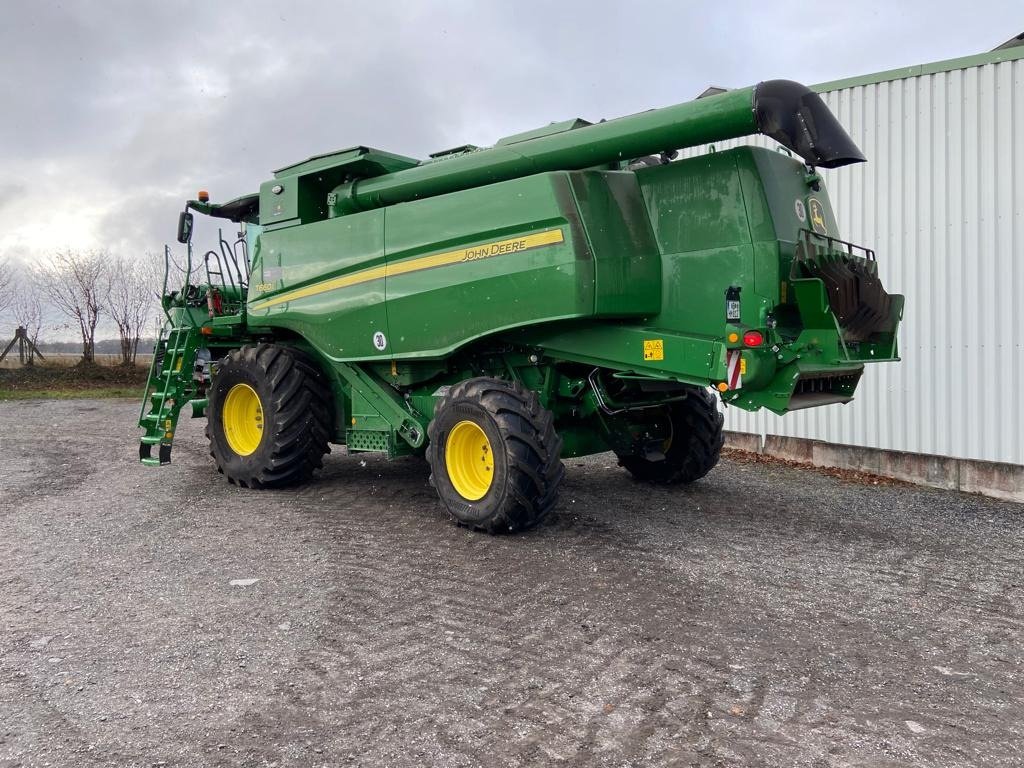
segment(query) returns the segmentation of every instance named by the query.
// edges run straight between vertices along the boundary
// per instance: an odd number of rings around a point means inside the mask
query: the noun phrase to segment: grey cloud
[[[326,151],[361,143],[415,156],[463,143],[487,144],[504,135],[568,117],[608,118],[692,98],[710,84],[739,87],[767,77],[789,77],[810,83],[986,50],[1020,30],[1016,3],[992,3],[983,15],[961,4],[926,2],[814,6],[804,2],[692,4],[668,2],[452,2],[248,3],[242,6],[204,2],[82,2],[11,4],[0,27],[0,104],[0,219],[8,229],[19,222],[3,215],[20,198],[19,218],[49,206],[98,207],[91,233],[67,231],[66,238],[93,237],[81,246],[137,252],[160,250],[170,236],[181,201],[203,186],[221,200],[255,190],[274,168]],[[40,178],[39,168],[56,167],[56,178]]]
[[[25,189],[24,185],[19,183],[5,182],[0,181],[0,209],[3,209],[5,206],[23,193]]]

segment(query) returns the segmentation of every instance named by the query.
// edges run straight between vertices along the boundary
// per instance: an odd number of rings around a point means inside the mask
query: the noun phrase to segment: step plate
[[[360,430],[347,430],[346,435],[346,443],[349,451],[380,452],[392,455],[395,449],[393,435],[390,431]]]
[[[151,453],[152,445],[147,443],[140,443],[139,454],[141,463],[148,466],[157,466],[171,463],[171,444],[163,443],[159,444],[158,458],[152,457]]]

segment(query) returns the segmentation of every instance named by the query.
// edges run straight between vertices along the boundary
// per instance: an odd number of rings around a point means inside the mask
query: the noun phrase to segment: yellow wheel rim
[[[226,439],[231,449],[240,456],[248,456],[255,452],[259,446],[263,435],[263,412],[260,400],[254,389],[246,384],[236,384],[229,390],[224,402],[222,413],[222,422]]]
[[[468,501],[475,501],[484,497],[491,487],[493,480],[494,460],[490,442],[482,429],[474,422],[465,420],[456,424],[449,433],[445,445],[445,459],[447,474],[455,490]]]

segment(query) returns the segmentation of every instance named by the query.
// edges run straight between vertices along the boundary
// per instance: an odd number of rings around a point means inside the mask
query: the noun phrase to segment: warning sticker
[[[742,386],[742,376],[745,371],[745,363],[740,350],[726,350],[726,360],[727,372],[726,383],[729,390],[739,390]]]
[[[646,361],[659,361],[664,360],[664,345],[662,339],[645,339],[643,342],[643,359]]]

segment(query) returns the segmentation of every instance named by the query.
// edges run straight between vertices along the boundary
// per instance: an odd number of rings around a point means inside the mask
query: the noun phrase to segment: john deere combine
[[[817,170],[865,160],[817,95],[795,82],[769,81],[747,88],[598,124],[574,120],[503,138],[492,148],[461,146],[419,160],[365,147],[345,149],[282,168],[254,194],[216,205],[203,192],[180,214],[178,240],[189,246],[183,286],[165,294],[166,329],[158,343],[140,424],[145,430],[140,452],[144,464],[167,464],[179,413],[187,403],[196,417],[206,415],[212,457],[229,481],[248,488],[283,487],[308,480],[333,442],[353,452],[426,455],[440,500],[458,522],[491,532],[529,529],[554,508],[565,458],[612,450],[635,478],[652,483],[688,483],[705,475],[717,462],[724,437],[716,399],[746,410],[788,411],[851,401],[866,362],[897,360],[896,331],[904,300],[881,287],[873,251],[842,240]],[[192,211],[240,224],[239,238],[192,261]],[[672,162],[676,150],[758,133],[774,138],[787,152],[744,147]]]

